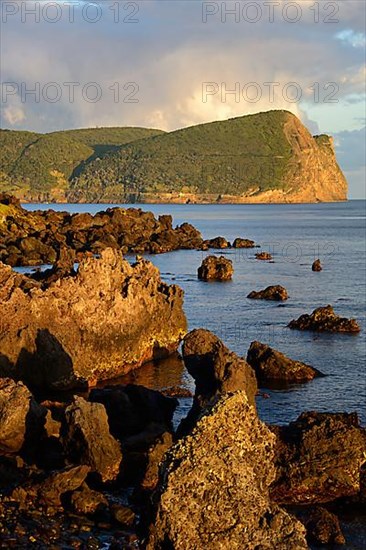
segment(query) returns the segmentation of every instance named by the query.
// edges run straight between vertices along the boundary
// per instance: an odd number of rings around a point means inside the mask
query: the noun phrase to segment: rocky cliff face
[[[85,379],[91,385],[97,381],[114,378],[156,357],[167,355],[176,350],[180,340],[186,332],[186,319],[182,308],[183,292],[178,286],[163,283],[157,268],[150,262],[140,259],[132,266],[116,251],[106,248],[100,259],[90,258],[82,261],[76,274],[62,277],[45,287],[27,277],[15,273],[10,267],[0,264],[0,377],[8,374],[37,386],[58,387],[72,386],[78,378]]]

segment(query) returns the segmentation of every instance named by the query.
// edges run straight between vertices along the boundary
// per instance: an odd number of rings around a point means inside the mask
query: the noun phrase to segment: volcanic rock
[[[312,265],[312,271],[316,272],[320,272],[323,269],[321,264],[320,259],[318,259],[314,261]]]
[[[292,329],[303,330],[307,330],[321,332],[343,332],[356,333],[361,331],[360,327],[355,319],[349,319],[336,315],[332,306],[329,305],[324,307],[320,307],[314,310],[310,315],[308,314],[301,315],[297,320],[293,320],[289,323],[288,327]]]
[[[219,548],[258,548],[298,550],[307,548],[304,527],[295,519],[275,504],[270,503],[268,488],[275,476],[273,461],[274,436],[258,418],[254,407],[250,405],[244,392],[239,391],[231,395],[224,395],[207,409],[190,435],[181,440],[169,450],[161,470],[156,511],[147,546],[148,550],[162,550],[166,548],[175,548],[203,550],[213,550]]]
[[[198,269],[198,278],[205,281],[213,280],[224,281],[231,280],[234,271],[233,268],[232,261],[223,257],[223,256],[218,257],[214,256],[208,256],[203,260],[201,265]]]
[[[92,472],[97,472],[103,481],[110,481],[115,479],[119,472],[122,455],[119,444],[109,431],[108,419],[106,411],[103,405],[98,403],[89,403],[82,398],[76,396],[73,403],[65,410],[66,425],[62,434],[61,439],[66,453],[70,460],[74,462],[88,465]]]
[[[251,343],[247,356],[247,361],[254,370],[259,384],[261,385],[271,381],[305,382],[311,380],[316,377],[324,376],[321,372],[311,366],[289,358],[282,353],[268,346],[257,341]]]
[[[288,295],[287,290],[283,287],[279,285],[269,286],[263,290],[257,292],[253,291],[248,294],[247,298],[254,299],[258,299],[278,301],[284,301],[288,299]]]
[[[59,388],[73,387],[81,380],[87,380],[90,386],[99,380],[116,378],[151,359],[166,356],[176,350],[186,331],[186,320],[183,310],[183,292],[179,287],[162,283],[158,269],[153,264],[140,258],[132,265],[121,257],[118,251],[107,249],[101,253],[101,258],[85,258],[79,266],[77,274],[60,279],[43,289],[36,288],[26,292],[20,287],[31,279],[16,273],[0,263],[0,375],[13,375],[32,385]]]
[[[277,472],[276,480],[271,489],[271,495],[276,502],[292,504],[328,503],[342,497],[348,497],[360,494],[360,486],[361,470],[366,461],[366,430],[360,427],[356,413],[324,413],[308,412],[300,415],[298,419],[287,426],[272,428],[278,437],[275,461]]]

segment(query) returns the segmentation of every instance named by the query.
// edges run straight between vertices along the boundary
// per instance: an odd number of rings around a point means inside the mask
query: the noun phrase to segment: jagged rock
[[[71,461],[88,465],[93,472],[99,473],[103,482],[113,480],[118,476],[122,455],[119,444],[109,431],[108,419],[106,411],[103,405],[98,403],[89,403],[82,398],[76,396],[73,403],[66,409],[65,413],[66,423],[61,437],[64,448],[67,455]]]
[[[76,512],[82,514],[93,514],[100,509],[108,507],[108,501],[105,496],[101,493],[97,491],[90,489],[86,483],[83,483],[80,488],[73,492],[71,498],[71,502]]]
[[[91,402],[103,403],[107,413],[111,434],[122,442],[125,448],[148,448],[157,438],[167,431],[172,431],[172,420],[174,412],[178,404],[177,400],[163,395],[159,392],[137,385],[131,385],[124,386],[112,386],[107,388],[91,390],[89,398]]]
[[[29,390],[23,383],[7,378],[0,378],[0,454],[7,453],[16,453],[21,450],[26,440],[29,440],[39,435],[43,427],[46,412],[42,407],[37,404]]]
[[[244,392],[239,391],[234,394],[223,396],[206,410],[191,434],[178,442],[167,454],[161,471],[156,512],[147,546],[148,550],[161,550],[165,548],[175,548],[203,550],[215,550],[219,548],[264,548],[280,550],[298,550],[307,548],[304,527],[294,518],[269,500],[268,488],[274,478],[273,449],[275,438],[257,416],[254,407],[250,406]]]
[[[223,257],[223,256],[218,257],[214,256],[208,256],[203,260],[201,265],[198,269],[198,278],[205,281],[214,280],[224,281],[231,280],[234,271],[233,268],[232,261]]]
[[[321,372],[311,366],[289,358],[282,353],[268,346],[257,341],[251,343],[247,356],[247,361],[254,370],[260,385],[269,381],[277,381],[300,382],[308,381],[320,376],[324,376]]]
[[[256,246],[254,241],[248,239],[240,238],[236,238],[233,243],[232,247],[235,248],[253,248]]]
[[[320,259],[318,259],[314,261],[312,265],[312,271],[316,272],[320,272],[323,269],[321,264]]]
[[[360,491],[360,473],[363,466],[366,462],[366,430],[360,427],[356,413],[324,413],[308,412],[300,415],[298,419],[287,426],[272,428],[278,437],[275,462],[277,470],[276,480],[270,489],[275,502],[293,504],[327,503],[342,497],[358,495]]]
[[[229,242],[223,237],[220,236],[212,239],[206,240],[202,244],[209,249],[223,249],[230,248],[230,242]]]
[[[287,290],[283,287],[279,285],[269,286],[263,290],[257,292],[253,291],[248,294],[247,298],[254,299],[260,299],[278,301],[284,301],[288,299],[288,295]]]
[[[116,250],[108,249],[101,253],[101,258],[89,258],[82,261],[76,275],[60,279],[44,289],[34,289],[28,292],[21,288],[22,283],[30,279],[12,271],[10,267],[0,264],[0,375],[12,374],[32,385],[60,388],[75,386],[79,380],[87,380],[90,386],[99,380],[110,379],[121,375],[151,359],[165,356],[176,350],[186,331],[186,320],[183,310],[183,292],[179,287],[162,283],[158,269],[153,264],[140,258],[132,267]]]
[[[260,252],[255,254],[256,259],[261,260],[267,261],[268,260],[272,260],[272,255],[270,253],[266,252]]]
[[[146,455],[146,459],[147,463],[143,479],[141,483],[141,488],[150,491],[155,489],[158,482],[159,472],[159,468],[164,456],[171,446],[172,446],[173,442],[172,434],[168,432],[164,432],[149,449]]]
[[[308,508],[297,514],[298,519],[303,523],[307,531],[307,539],[310,544],[321,545],[344,545],[346,541],[342,532],[339,521],[336,515],[330,512],[326,509],[319,506]]]
[[[321,332],[349,332],[351,333],[360,332],[360,327],[355,319],[349,319],[336,315],[332,306],[329,305],[324,307],[320,307],[314,310],[310,315],[308,314],[301,315],[297,320],[293,320],[289,323],[288,327],[292,329],[303,330],[307,330]]]

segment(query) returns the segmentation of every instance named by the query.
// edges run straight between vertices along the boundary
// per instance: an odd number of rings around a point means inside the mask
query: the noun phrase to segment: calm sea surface
[[[232,240],[238,236],[252,239],[273,255],[274,263],[255,261],[256,249],[217,251],[234,261],[234,281],[227,283],[207,283],[197,280],[197,269],[206,253],[199,251],[181,251],[149,257],[158,266],[165,282],[179,284],[185,290],[185,309],[190,329],[202,327],[212,330],[234,351],[245,357],[252,340],[264,342],[294,358],[314,366],[328,376],[300,385],[294,385],[285,389],[266,389],[267,398],[258,397],[258,408],[261,419],[273,423],[286,423],[295,419],[303,410],[332,411],[358,411],[363,424],[366,424],[366,383],[365,294],[366,272],[365,235],[366,201],[351,201],[347,203],[303,205],[137,205],[144,210],[151,210],[155,215],[172,214],[174,223],[190,222],[201,231],[204,238],[210,238],[220,235]],[[357,319],[363,329],[359,335],[327,334],[293,331],[286,326],[290,320],[327,304],[333,305],[337,314]],[[169,360],[157,365],[147,365],[129,377],[135,381],[157,388],[180,383],[194,390],[194,383],[178,361]],[[290,299],[282,304],[246,299],[247,294],[252,290],[259,290],[275,283],[287,287]],[[26,205],[27,209],[52,208],[59,210],[94,213],[108,207],[105,205]],[[312,273],[311,265],[315,258],[320,258],[324,269],[319,273]],[[180,416],[186,407],[183,400]]]

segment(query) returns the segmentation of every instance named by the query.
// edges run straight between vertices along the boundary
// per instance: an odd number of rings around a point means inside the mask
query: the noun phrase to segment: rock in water
[[[224,281],[231,280],[234,271],[233,268],[232,261],[223,257],[223,256],[218,257],[214,256],[207,256],[203,261],[201,265],[198,269],[198,278],[205,281],[214,280]]]
[[[312,271],[316,272],[320,272],[323,269],[321,264],[320,259],[318,259],[314,261],[312,265]]]
[[[113,480],[117,477],[122,457],[119,443],[114,438],[109,431],[108,419],[106,411],[103,405],[98,403],[90,403],[79,397],[75,397],[73,403],[66,409],[65,414],[66,425],[61,439],[67,455],[71,461],[81,463],[89,466],[92,472],[98,473],[103,481],[109,481]]]
[[[230,242],[229,242],[223,237],[219,236],[217,237],[209,240],[203,241],[203,248],[206,249],[223,249],[230,248]]]
[[[214,405],[206,410],[192,434],[181,440],[168,452],[161,472],[159,489],[160,499],[157,505],[156,518],[150,532],[147,550],[162,550],[166,548],[203,550],[265,548],[276,550],[298,550],[307,548],[304,527],[294,518],[269,500],[269,486],[274,479],[273,450],[275,438],[257,416],[254,407],[250,406],[244,392],[224,396]]]
[[[248,239],[240,238],[236,238],[233,243],[233,248],[253,248],[256,246],[254,241]]]
[[[310,315],[308,314],[301,315],[297,320],[293,320],[289,323],[288,327],[292,329],[303,330],[307,330],[321,332],[344,332],[357,333],[361,330],[356,320],[341,317],[336,314],[332,306],[328,305],[329,306],[316,308]]]
[[[140,259],[132,266],[116,250],[108,249],[103,251],[100,258],[89,258],[82,261],[76,275],[60,279],[44,289],[22,290],[21,284],[28,279],[0,263],[0,376],[6,371],[33,385],[59,388],[72,386],[77,378],[82,378],[92,384],[99,380],[110,379],[121,375],[151,359],[167,355],[176,350],[186,331],[186,320],[183,310],[183,291],[175,285],[167,285],[161,281],[158,269],[150,262]]]
[[[278,503],[297,504],[326,503],[344,497],[358,495],[361,488],[361,471],[366,462],[366,429],[359,427],[357,413],[324,413],[308,412],[300,415],[298,419],[287,426],[273,428],[278,437],[275,462],[277,469],[277,475],[275,483],[271,486],[271,495]]]
[[[39,406],[34,399],[32,395],[24,384],[7,378],[0,378],[0,455],[4,453],[16,453],[20,451],[26,439],[33,435],[29,432],[34,430],[33,436],[36,436],[37,431],[39,432],[44,423],[44,419],[46,415],[46,410]]]
[[[270,253],[266,252],[260,252],[255,255],[256,259],[266,261],[272,260],[272,255]]]
[[[288,295],[287,290],[283,287],[279,285],[269,286],[265,289],[257,292],[253,291],[248,294],[247,298],[254,299],[260,299],[278,301],[284,301],[288,299]]]
[[[255,371],[259,385],[271,381],[277,381],[302,382],[311,380],[316,377],[320,376],[324,376],[321,372],[307,364],[289,358],[280,352],[268,346],[257,341],[251,343],[247,356],[247,361]]]
[[[346,543],[343,533],[342,533],[339,521],[336,515],[324,508],[319,506],[316,506],[309,509],[305,509],[298,514],[298,517],[307,529],[307,538],[310,543],[316,545],[342,545]]]

